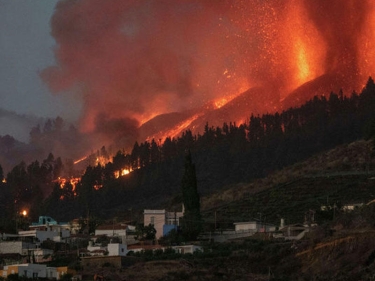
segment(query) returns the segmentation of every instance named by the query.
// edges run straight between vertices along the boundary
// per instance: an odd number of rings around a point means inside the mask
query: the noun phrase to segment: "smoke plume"
[[[235,95],[253,87],[262,87],[268,91],[270,98],[280,100],[298,87],[325,74],[335,77],[330,85],[334,88],[344,86],[357,90],[371,73],[374,66],[374,3],[370,0],[325,1],[295,0],[250,0],[246,1],[236,0],[155,0],[60,0],[51,21],[52,34],[57,43],[55,53],[57,64],[44,70],[41,75],[53,92],[78,91],[85,102],[80,127],[81,131],[106,135],[119,127],[127,131],[117,136],[117,140],[127,139],[126,135],[135,136],[138,125],[161,113],[185,110],[199,106],[209,101]]]

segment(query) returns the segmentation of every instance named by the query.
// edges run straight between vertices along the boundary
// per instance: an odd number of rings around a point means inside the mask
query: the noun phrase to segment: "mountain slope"
[[[304,214],[309,208],[320,209],[321,205],[340,203],[341,204],[357,202],[367,203],[375,198],[375,193],[372,192],[375,173],[375,157],[373,153],[373,142],[361,140],[348,144],[342,145],[330,150],[313,156],[306,160],[282,169],[264,178],[247,183],[243,182],[226,187],[226,190],[202,198],[202,209],[208,221],[212,221],[215,214],[222,222],[237,220],[248,220],[259,216],[260,212],[266,217],[268,221],[278,224],[281,217],[288,219],[289,223],[303,222]]]

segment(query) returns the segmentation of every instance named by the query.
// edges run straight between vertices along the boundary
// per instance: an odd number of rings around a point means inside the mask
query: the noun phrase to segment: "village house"
[[[164,251],[167,249],[173,249],[176,253],[187,254],[192,254],[197,251],[201,251],[204,249],[200,246],[190,244],[192,245],[186,245],[172,246],[164,247],[160,245],[132,245],[128,247],[128,250],[135,253],[140,252],[147,250],[154,250],[152,251],[160,250]]]
[[[89,245],[87,247],[88,252],[86,253],[90,256],[126,256],[128,252],[126,244],[118,243],[113,243],[111,242],[106,245],[94,244],[93,241],[89,241]]]
[[[121,242],[125,244],[133,244],[137,242],[135,239],[135,226],[130,225],[123,223],[116,223],[111,224],[101,225],[96,228],[95,233],[94,241],[100,236],[104,235],[110,238],[117,238],[121,239]]]
[[[51,260],[53,254],[53,250],[39,248],[36,244],[23,241],[0,241],[0,255],[7,254],[17,254],[21,256],[23,260],[28,261],[32,261],[38,263],[49,261]]]
[[[51,240],[55,242],[63,242],[70,237],[70,228],[69,224],[65,223],[58,223],[50,217],[44,216],[40,216],[38,223],[33,223],[29,227],[30,230],[23,231],[19,231],[18,234],[19,237],[24,238],[28,237],[31,238],[35,238],[35,242],[39,242],[41,243],[46,240]]]
[[[260,233],[269,232],[273,232],[276,230],[276,226],[273,224],[263,222],[254,220],[255,221],[243,222],[235,222],[234,224],[236,233],[243,232],[249,232],[253,234],[255,233],[262,232]]]
[[[183,216],[184,209],[180,212],[168,212],[164,209],[160,210],[155,210],[145,209],[144,212],[144,225],[146,226],[150,224],[154,226],[156,233],[155,238],[158,239],[166,235],[173,229],[177,229],[177,228],[180,224],[180,220]]]
[[[27,263],[25,264],[20,264],[8,265],[4,266],[2,270],[0,270],[0,277],[7,278],[11,274],[18,274],[19,277],[34,278],[32,279],[43,278],[54,279],[58,280],[62,278],[62,276],[68,272],[68,267],[48,267],[42,264],[35,264]]]
[[[115,236],[122,237],[126,238],[128,228],[126,224],[120,223],[114,223],[112,224],[100,225],[96,228],[95,232],[95,236],[105,235],[106,236]]]

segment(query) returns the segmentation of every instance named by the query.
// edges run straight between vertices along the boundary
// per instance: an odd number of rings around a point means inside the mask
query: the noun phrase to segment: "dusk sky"
[[[77,119],[79,112],[79,104],[71,100],[68,95],[52,95],[40,77],[38,73],[48,66],[54,63],[53,48],[55,44],[55,40],[50,36],[50,19],[53,13],[57,0],[40,0],[36,1],[24,0],[0,0],[0,108],[20,114],[23,114],[54,118],[58,115],[71,120]],[[0,136],[15,130],[10,124],[7,124],[0,115]]]

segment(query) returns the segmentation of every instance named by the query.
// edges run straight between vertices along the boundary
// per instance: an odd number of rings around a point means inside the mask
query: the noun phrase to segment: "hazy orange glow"
[[[83,103],[80,130],[88,134],[99,145],[116,140],[116,145],[128,148],[132,146],[135,140],[140,141],[178,136],[186,129],[202,130],[206,122],[214,126],[220,126],[229,111],[238,110],[238,106],[230,104],[239,94],[257,88],[263,89],[250,95],[239,113],[228,122],[247,119],[255,110],[259,114],[282,109],[282,103],[307,82],[311,82],[303,90],[307,95],[292,101],[303,102],[310,98],[307,94],[337,92],[341,87],[345,94],[360,90],[368,77],[375,75],[375,2],[371,0],[277,0],[270,1],[250,0],[216,1],[212,0],[136,1],[115,0],[111,1],[93,0],[59,1],[51,21],[51,32],[57,44],[54,50],[56,64],[42,71],[41,76],[53,92],[69,93],[78,91]],[[194,111],[193,116],[178,124],[171,122],[170,128],[154,128],[144,132],[140,126],[158,114]],[[206,104],[205,112],[195,113]],[[214,114],[212,110],[218,110],[224,114]],[[324,84],[321,88],[313,82]]]
[[[214,105],[216,109],[220,108],[230,101],[230,100],[234,99],[230,96],[226,97],[224,97],[214,101]]]
[[[361,72],[363,87],[366,82],[366,78],[369,76],[375,77],[375,7],[373,4],[369,9],[368,14],[366,19],[366,25],[363,33],[360,37],[358,42],[359,56],[360,65],[362,66]]]

